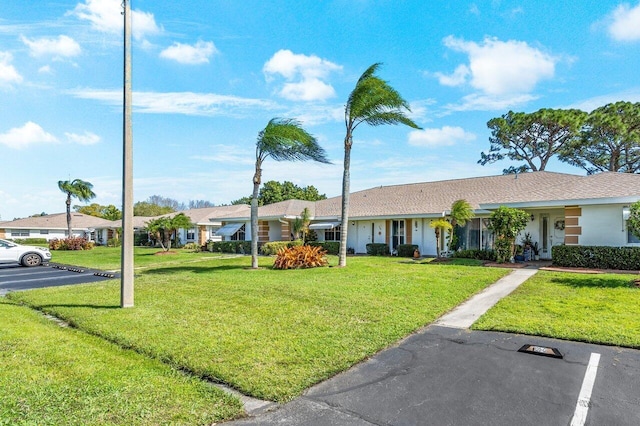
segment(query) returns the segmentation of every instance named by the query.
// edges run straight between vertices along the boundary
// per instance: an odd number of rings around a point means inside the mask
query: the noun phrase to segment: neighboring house
[[[219,206],[186,210],[171,213],[157,217],[167,216],[171,217],[176,215],[182,213],[189,217],[194,226],[189,229],[181,229],[178,233],[178,237],[181,244],[190,243],[196,243],[203,245],[208,241],[221,241],[224,236],[231,237],[240,235],[242,241],[245,239],[241,229],[244,223],[242,223],[222,229],[224,218],[250,215],[250,207],[247,205],[232,205],[228,206]],[[145,224],[150,220],[158,218],[145,218]],[[229,231],[234,228],[233,232]],[[251,226],[247,223],[247,227]]]
[[[400,244],[416,244],[423,255],[436,255],[436,238],[430,222],[447,216],[454,201],[463,198],[473,206],[476,216],[457,235],[461,246],[468,249],[484,249],[493,247],[493,235],[487,228],[491,212],[503,205],[522,209],[530,214],[530,221],[522,234],[530,233],[533,241],[538,243],[541,258],[551,258],[551,246],[563,244],[572,245],[640,246],[640,240],[631,233],[627,224],[630,205],[640,199],[640,175],[608,172],[587,176],[581,176],[543,171],[527,173],[377,187],[353,193],[350,198],[348,244],[357,253],[365,253],[368,243],[385,243],[392,251]],[[315,231],[320,241],[340,241],[341,196],[315,202],[290,200],[264,206],[258,208],[259,242],[291,240],[293,224],[305,208],[309,209],[311,220],[310,229]],[[251,240],[250,205],[234,205],[188,210],[169,214],[185,213],[194,224],[193,228],[179,231],[180,243],[194,242],[202,244],[212,240]],[[0,223],[0,235],[10,239],[34,237],[66,238],[66,213]],[[73,235],[89,237],[100,244],[105,244],[121,226],[120,220],[114,222],[73,212]],[[147,222],[153,218],[134,217],[134,228],[143,232]],[[447,238],[441,238],[441,250],[446,250]]]
[[[377,187],[350,194],[348,246],[358,253],[365,253],[367,243],[386,243],[392,250],[400,244],[416,244],[423,255],[436,255],[436,234],[429,225],[432,220],[445,217],[455,200],[465,199],[474,207],[476,217],[465,226],[459,234],[460,245],[469,249],[492,248],[492,234],[487,228],[489,216],[493,210],[503,205],[523,209],[530,214],[531,220],[522,234],[528,232],[539,246],[541,258],[551,258],[551,246],[560,244],[622,246],[640,245],[640,241],[629,230],[626,222],[630,204],[640,200],[640,175],[608,172],[587,176],[581,176],[550,172],[527,173]],[[259,209],[259,242],[291,239],[291,225],[306,206],[311,213],[311,229],[315,230],[320,241],[340,241],[341,196],[315,202],[292,200],[264,206]],[[241,215],[218,218],[227,228],[243,229],[242,239],[250,239],[250,212]],[[446,249],[446,239],[440,239],[441,249]],[[234,237],[224,235],[225,240]]]
[[[12,239],[39,238],[45,238],[47,241],[55,239],[63,239],[68,237],[67,220],[66,212],[41,216],[30,217],[7,222],[0,223],[0,238]],[[84,237],[99,244],[104,243],[109,239],[116,228],[113,221],[108,220],[75,212],[71,212],[72,235],[76,237]]]

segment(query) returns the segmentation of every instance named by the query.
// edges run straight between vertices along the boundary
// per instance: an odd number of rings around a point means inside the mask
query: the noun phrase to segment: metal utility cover
[[[547,347],[528,344],[524,344],[518,351],[519,352],[527,353],[536,355],[549,357],[563,359],[563,356],[558,349],[554,348]]]

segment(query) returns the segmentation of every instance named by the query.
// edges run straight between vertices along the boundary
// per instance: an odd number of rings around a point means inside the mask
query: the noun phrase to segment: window
[[[636,244],[640,243],[640,238],[633,234],[631,225],[630,227],[628,221],[627,223],[627,243],[632,244]]]
[[[192,228],[187,230],[187,234],[186,239],[189,240],[195,240],[195,235],[196,231],[195,228]]]
[[[29,237],[29,230],[11,230],[11,236],[14,237]]]
[[[325,241],[340,241],[341,235],[341,227],[339,226],[333,227],[335,228],[325,230]]]
[[[392,248],[395,250],[397,246],[405,243],[405,220],[392,220]]]
[[[217,227],[210,227],[210,231],[209,238],[212,239],[215,237],[217,237],[216,232],[221,228],[216,226]]]
[[[231,240],[234,241],[245,241],[245,225],[243,224],[238,230],[238,231],[231,236]]]
[[[49,234],[49,230],[41,230],[39,231],[40,235],[45,235]]]

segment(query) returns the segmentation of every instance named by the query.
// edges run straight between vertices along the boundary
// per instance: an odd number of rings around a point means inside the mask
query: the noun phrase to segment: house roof
[[[174,215],[182,213],[189,217],[192,223],[199,225],[211,224],[211,218],[215,221],[229,217],[234,217],[246,215],[250,215],[250,206],[243,204],[238,205],[219,206],[186,210],[181,211],[169,214],[170,215]]]
[[[58,229],[67,230],[67,222],[66,213],[58,213],[43,216],[39,216],[24,218],[2,223],[1,226],[6,229]],[[72,219],[71,224],[73,229],[81,229],[98,228],[113,227],[115,222],[108,220],[75,212],[71,213]]]
[[[583,176],[543,171],[529,173],[481,177],[378,187],[350,194],[349,216],[353,218],[366,217],[415,215],[438,215],[450,209],[453,202],[459,199],[466,199],[476,211],[500,205],[525,204],[542,207],[556,204],[560,202],[568,203],[580,201],[625,198],[640,199],[640,175],[608,172],[587,176]],[[316,202],[315,218],[337,217],[341,215],[341,196]]]

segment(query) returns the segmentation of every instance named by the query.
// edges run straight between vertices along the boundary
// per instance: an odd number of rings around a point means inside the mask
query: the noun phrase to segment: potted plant
[[[532,247],[532,248],[534,255],[534,260],[538,261],[539,259],[540,261],[539,250],[538,242],[535,242]]]

